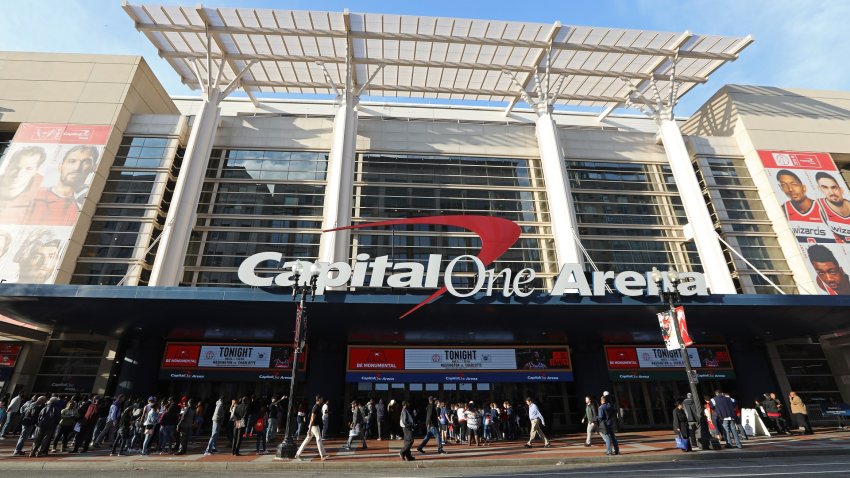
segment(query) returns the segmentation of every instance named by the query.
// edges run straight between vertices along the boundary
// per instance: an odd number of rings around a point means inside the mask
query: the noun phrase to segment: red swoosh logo
[[[482,246],[477,256],[486,267],[499,257],[516,242],[521,233],[520,227],[515,223],[509,220],[496,217],[476,215],[448,215],[444,216],[435,216],[410,218],[373,222],[330,229],[322,232],[330,232],[342,230],[417,224],[441,225],[458,227],[473,231],[481,240]],[[448,290],[444,286],[423,301],[409,310],[399,318],[402,319],[443,294]]]

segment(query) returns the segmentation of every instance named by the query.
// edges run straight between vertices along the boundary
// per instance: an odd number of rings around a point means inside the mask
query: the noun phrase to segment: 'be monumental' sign
[[[533,292],[522,287],[536,279],[536,271],[526,267],[513,276],[510,268],[499,271],[486,268],[513,245],[520,236],[520,227],[515,223],[505,219],[487,216],[450,215],[399,219],[367,223],[333,229],[323,232],[400,225],[423,224],[459,227],[472,231],[481,239],[481,249],[477,255],[461,255],[450,260],[441,275],[442,254],[431,254],[425,264],[418,262],[390,262],[388,256],[371,257],[367,254],[358,254],[353,262],[319,263],[316,294],[322,294],[326,288],[347,286],[361,288],[436,288],[436,292],[404,314],[403,318],[446,292],[456,297],[469,297],[483,292],[487,297],[499,292],[505,297],[527,297]],[[605,296],[607,287],[612,287],[625,296],[659,295],[659,289],[647,272],[624,271],[619,273],[608,271],[594,271],[588,281],[581,264],[566,263],[561,269],[549,294],[555,296],[578,294],[582,296]],[[294,286],[296,261],[287,261],[280,252],[261,252],[245,258],[238,271],[239,280],[248,285],[257,287]],[[708,295],[706,283],[702,274],[697,272],[681,272],[677,290],[682,296]],[[457,289],[452,283],[457,269],[462,262],[470,262],[477,279],[472,288]],[[259,269],[268,270],[269,266],[275,270],[276,275],[260,275]],[[496,291],[494,284],[497,278],[504,278],[504,285]],[[674,286],[667,280],[665,272],[663,286],[669,290]],[[303,285],[309,278],[303,275],[299,280]]]

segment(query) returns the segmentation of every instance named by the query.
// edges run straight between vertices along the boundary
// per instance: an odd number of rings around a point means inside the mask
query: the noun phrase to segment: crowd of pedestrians
[[[0,398],[0,435],[4,439],[17,435],[13,455],[46,456],[50,453],[87,453],[90,448],[111,447],[111,455],[187,454],[192,437],[203,437],[205,455],[219,453],[218,444],[223,439],[227,440],[232,456],[242,455],[244,446],[260,455],[268,451],[285,427],[288,399],[278,396],[263,398],[249,395],[236,399],[218,398],[211,402],[186,398],[149,398],[75,395],[34,396],[22,393]],[[335,417],[334,423],[342,424],[348,438],[342,449],[368,448],[368,440],[400,439],[404,441],[399,455],[402,460],[413,461],[414,436],[423,437],[415,449],[422,455],[433,439],[438,454],[446,454],[448,445],[475,447],[488,446],[498,441],[528,439],[523,446],[531,448],[538,439],[546,449],[552,446],[545,432],[546,420],[538,404],[530,397],[519,403],[509,401],[480,403],[474,401],[450,403],[432,396],[417,406],[406,401],[376,399],[354,400],[343,417]],[[754,432],[742,426],[740,406],[734,398],[717,390],[713,397],[704,396],[701,407],[690,393],[675,404],[671,417],[677,446],[686,452],[698,445],[703,449],[719,449],[722,440],[727,448],[740,447]],[[320,460],[329,458],[324,446],[332,420],[330,403],[321,395],[309,404],[303,402],[294,407],[293,439],[300,443],[296,456],[299,460],[314,439]],[[603,439],[606,455],[619,455],[617,401],[605,391],[596,401],[592,396],[585,396],[581,422],[586,426],[585,446],[591,447],[596,433]],[[789,408],[771,392],[755,400],[754,407],[764,423],[779,434],[789,433],[788,412],[798,432],[812,434],[805,403],[792,391],[788,398]]]

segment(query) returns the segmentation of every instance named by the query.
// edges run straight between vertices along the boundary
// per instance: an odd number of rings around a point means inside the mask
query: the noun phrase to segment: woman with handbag
[[[141,455],[145,456],[149,455],[151,441],[155,435],[155,429],[160,417],[159,406],[155,400],[150,402],[150,407],[143,421],[144,433],[144,438]]]
[[[676,434],[676,448],[680,449],[684,452],[688,452],[692,451],[692,445],[689,439],[689,426],[687,416],[685,412],[683,403],[681,401],[677,401],[672,413],[672,419],[674,431]]]
[[[234,409],[231,416],[234,429],[232,447],[232,455],[236,456],[240,456],[240,448],[243,435],[243,431],[246,427],[246,422],[250,397],[244,396],[241,401]]]

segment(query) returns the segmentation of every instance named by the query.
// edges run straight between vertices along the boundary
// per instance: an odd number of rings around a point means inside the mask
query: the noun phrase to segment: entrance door
[[[672,426],[672,411],[676,401],[684,399],[690,391],[688,383],[684,381],[648,381],[644,382],[630,381],[628,382],[614,382],[613,392],[617,410],[620,426],[625,429],[648,428],[664,428]],[[701,395],[713,396],[712,390],[718,388],[719,383],[715,381],[701,381],[697,388],[701,396],[696,398],[698,404],[702,404]]]

